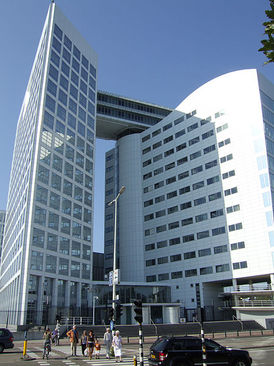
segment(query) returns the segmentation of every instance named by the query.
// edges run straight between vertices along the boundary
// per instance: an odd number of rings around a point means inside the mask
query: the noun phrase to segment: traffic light
[[[116,320],[120,319],[120,318],[123,313],[123,308],[121,304],[120,303],[121,302],[116,303],[115,314],[115,316]]]
[[[134,306],[134,311],[136,315],[134,318],[140,325],[143,321],[142,310],[142,301],[140,300],[135,300],[134,302],[135,308]]]
[[[113,319],[114,313],[114,309],[111,307],[108,312],[108,319],[111,320]]]

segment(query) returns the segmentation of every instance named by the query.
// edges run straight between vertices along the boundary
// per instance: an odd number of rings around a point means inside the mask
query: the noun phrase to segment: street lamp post
[[[125,191],[126,187],[124,186],[123,185],[120,189],[120,190],[115,199],[108,203],[108,206],[111,206],[114,202],[114,236],[113,255],[113,267],[112,286],[112,290],[113,288],[112,295],[112,307],[114,311],[114,314],[113,319],[115,323],[115,310],[116,290],[116,282],[114,279],[114,275],[116,271],[116,256],[117,248],[116,250],[117,244],[117,202],[121,194]]]

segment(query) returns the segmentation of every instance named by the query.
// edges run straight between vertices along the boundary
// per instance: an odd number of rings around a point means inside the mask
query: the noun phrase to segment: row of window
[[[158,276],[158,281],[163,281],[171,279],[178,279],[183,277],[183,271],[174,271],[176,272],[158,274],[156,278],[156,275],[152,275],[146,276],[146,282],[156,282]],[[215,268],[215,273],[219,273],[228,271],[230,270],[229,265],[230,264],[222,264],[220,265],[216,265]],[[212,265],[207,267],[203,267],[199,269],[199,275],[205,275],[212,274],[214,273]],[[189,277],[197,276],[198,274],[198,270],[196,269],[190,269],[184,271],[184,275],[186,278]],[[248,262],[245,261],[241,262],[233,263],[233,268],[234,270],[247,268],[247,263]]]
[[[179,237],[175,237],[177,238],[172,238],[168,240],[162,240],[156,243],[145,244],[145,251],[150,251],[156,249],[164,248],[164,247],[176,245],[181,243],[181,238]],[[216,254],[223,253],[228,251],[227,245],[218,245],[213,248],[214,254]],[[245,242],[243,241],[242,241],[230,244],[231,251],[232,250],[242,249],[245,248]],[[205,248],[198,251],[198,256],[201,257],[212,254],[211,252],[211,248]],[[191,258],[196,258],[196,252],[189,252],[191,253],[195,253],[193,257]],[[109,245],[114,243],[111,240]],[[186,257],[189,255],[185,253]],[[185,259],[189,259],[189,258],[183,258]]]
[[[41,248],[45,248],[52,251],[57,252],[61,254],[68,255],[75,257],[80,258],[87,260],[91,260],[91,248],[89,245],[83,244],[77,241],[73,240],[72,241],[68,238],[51,233],[47,232],[47,233],[43,230],[34,227],[33,232],[32,241],[32,245]]]
[[[210,230],[206,230],[199,232],[196,233],[196,238],[197,240],[206,238],[211,236],[215,236],[223,234],[225,234],[226,230],[225,226],[220,227],[214,228]],[[156,228],[146,229],[145,232],[145,236],[147,237],[156,233],[160,233],[165,231],[167,230],[167,226],[166,225],[162,225]],[[195,240],[195,235],[193,232],[192,234],[184,235],[182,238],[182,243],[190,242]],[[239,227],[243,227],[241,223],[238,223]],[[234,227],[235,229],[235,224]]]
[[[34,213],[34,223],[42,226],[47,227],[57,232],[59,231],[64,234],[71,235],[75,238],[82,239],[86,241],[91,241],[91,228],[83,225],[80,223],[59,215],[46,209],[36,205]]]
[[[147,207],[165,200],[171,199],[178,196],[179,195],[183,195],[190,192],[191,190],[191,185],[180,188],[178,191],[176,190],[170,192],[165,195],[165,194],[155,197],[154,199],[152,198],[148,200],[144,201],[144,207]],[[236,194],[238,191],[237,187],[234,187],[227,189],[224,191],[224,195],[227,196],[234,194]],[[192,185],[192,190],[196,190],[204,187],[205,185],[203,180]],[[208,196],[209,201],[211,201],[221,197],[220,192],[218,193],[220,194],[213,194]],[[215,178],[217,183],[217,181],[218,181],[216,177],[220,178],[217,176],[215,177],[210,178],[210,182],[213,182],[211,183],[206,183],[209,184],[215,183]],[[191,207],[191,202],[183,206],[181,206],[181,210],[186,208]]]
[[[38,271],[44,271],[48,273],[57,273],[63,275],[86,279],[90,279],[91,275],[91,268],[90,264],[86,263],[82,263],[64,258],[59,258],[58,263],[57,262],[57,257],[49,254],[45,254],[45,265],[44,262],[44,253],[37,251],[33,250],[31,254],[30,269]]]
[[[171,128],[172,128],[173,124],[175,126],[196,115],[196,111],[195,110],[190,113],[184,115],[165,125],[162,129],[160,128],[147,135],[142,138],[142,142],[148,141],[151,137],[154,137],[166,131]],[[185,131],[190,132],[194,130],[199,127],[199,123],[201,127],[202,126],[212,121],[212,117],[208,117],[208,118],[200,120],[199,122],[196,122],[188,126],[186,130],[184,128],[184,132],[181,133],[182,135],[186,133],[187,132]],[[225,129],[228,128],[228,124],[224,124],[224,125],[218,128],[217,127],[217,132],[220,132]],[[224,114],[222,112],[219,112],[215,113],[215,119],[219,117]]]
[[[181,166],[189,161],[188,156],[184,156],[176,161],[171,162],[152,171],[148,172],[147,173],[143,175],[143,180],[146,180],[152,177],[152,176],[156,176],[164,172],[174,168],[177,166]],[[233,155],[231,154],[227,154],[229,155],[222,156],[220,159],[220,164],[224,163],[233,159]],[[190,160],[196,159],[197,158],[201,156],[201,150],[199,150],[194,153],[189,155]],[[204,149],[204,154],[206,154],[210,152],[215,150],[215,145],[212,145]],[[208,169],[219,164],[217,163],[219,162],[215,163],[216,160],[211,161],[212,166],[208,165],[204,168]],[[168,151],[169,155],[174,153],[174,149],[172,149]],[[162,153],[158,156],[162,159]],[[164,154],[168,153],[166,151],[163,155],[168,156]],[[151,158],[147,161],[151,162]],[[183,179],[181,178],[177,177],[179,178],[177,179]],[[215,165],[212,164],[217,164]]]

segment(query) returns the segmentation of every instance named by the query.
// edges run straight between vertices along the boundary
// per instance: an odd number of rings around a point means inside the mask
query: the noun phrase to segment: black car
[[[14,346],[13,340],[14,340],[13,334],[7,329],[5,328],[0,328],[0,352],[1,354],[4,350],[5,349],[13,348]]]
[[[194,366],[203,364],[202,342],[199,337],[189,336],[184,336],[180,337],[161,337],[150,347],[149,364],[151,366]],[[225,347],[210,339],[205,339],[207,365],[222,366],[249,366],[252,364],[252,360],[247,351],[239,349],[233,349]]]

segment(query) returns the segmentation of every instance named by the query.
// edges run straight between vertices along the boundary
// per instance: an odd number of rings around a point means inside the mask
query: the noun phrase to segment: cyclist
[[[44,343],[43,358],[44,359],[46,355],[47,360],[48,358],[49,353],[51,350],[51,342],[52,338],[50,328],[47,328],[45,332],[44,333],[43,337],[45,341]]]

